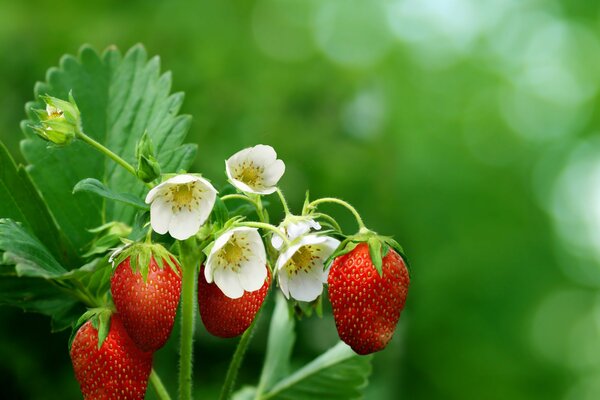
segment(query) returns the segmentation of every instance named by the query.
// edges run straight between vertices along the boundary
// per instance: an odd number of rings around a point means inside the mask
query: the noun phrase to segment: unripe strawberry
[[[328,276],[329,294],[335,321],[339,336],[347,344],[357,353],[363,355],[379,351],[386,347],[393,334],[406,300],[409,283],[409,275],[404,261],[396,251],[390,248],[382,261],[382,275],[379,274],[371,259],[368,244],[363,242],[347,253],[337,257],[333,262]]]
[[[227,297],[214,282],[209,284],[204,277],[204,266],[202,266],[199,276],[198,283],[198,301],[201,318],[208,332],[217,337],[228,338],[239,336],[250,326],[266,297],[271,281],[271,271],[267,268],[267,278],[261,288],[253,292],[245,292],[240,298],[234,299]]]
[[[163,269],[157,264],[153,255],[146,266],[141,266],[134,272],[130,264],[130,257],[125,258],[117,267],[111,279],[111,291],[116,308],[129,335],[139,348],[144,351],[156,351],[164,345],[170,336],[174,323],[181,292],[181,273],[177,273],[163,260]],[[140,270],[147,267],[147,274],[145,278]],[[179,266],[174,262],[175,267],[180,271]]]
[[[144,398],[152,365],[152,353],[138,349],[125,330],[119,317],[115,314],[111,319],[108,335],[98,350],[98,330],[93,326],[90,320],[79,328],[72,342],[70,353],[75,374],[85,400],[106,400],[119,399],[140,400]]]

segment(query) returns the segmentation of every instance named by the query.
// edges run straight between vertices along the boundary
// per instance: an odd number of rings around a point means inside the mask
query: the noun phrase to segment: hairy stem
[[[96,149],[105,155],[110,158],[134,176],[138,178],[135,168],[130,164],[118,155],[103,145],[81,131],[77,132],[77,137]],[[149,183],[144,183],[150,188],[153,186]]]
[[[160,400],[171,400],[171,398],[163,384],[162,381],[159,376],[153,368],[150,375],[150,381],[154,389],[157,396]]]
[[[287,216],[291,214],[286,200],[284,195],[282,191],[278,188],[277,189],[277,193],[282,204],[284,211],[285,215]]]
[[[230,194],[222,197],[221,198],[222,201],[224,201],[236,199],[247,201],[254,205],[256,208],[256,202],[247,196],[242,194]]]
[[[192,400],[192,373],[193,351],[193,343],[196,295],[195,291],[197,263],[199,262],[199,257],[195,237],[193,237],[180,243],[180,258],[182,266],[182,288],[181,299],[182,303],[181,314],[181,333],[180,354],[179,387],[179,400]]]
[[[357,211],[352,205],[345,201],[340,199],[326,197],[328,198],[321,198],[314,201],[309,204],[307,208],[314,208],[318,205],[324,203],[332,203],[340,205],[348,209],[352,213],[356,220],[359,227],[359,232],[368,231],[361,217]]]

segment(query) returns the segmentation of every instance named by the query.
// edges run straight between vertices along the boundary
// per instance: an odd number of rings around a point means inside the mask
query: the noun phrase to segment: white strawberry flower
[[[323,284],[327,282],[329,269],[325,270],[324,264],[327,258],[336,250],[340,243],[339,241],[333,238],[325,236],[318,236],[313,234],[304,236],[280,254],[276,264],[277,273],[279,285],[286,298],[293,298],[300,301],[313,301],[323,292]]]
[[[278,227],[288,238],[291,242],[292,241],[308,233],[311,229],[320,230],[321,226],[318,222],[308,217],[294,216],[288,216]],[[282,237],[278,235],[273,235],[271,242],[272,246],[277,250],[281,250],[283,243]]]
[[[285,165],[283,161],[278,159],[275,151],[271,146],[265,145],[256,145],[256,146],[244,149],[236,153],[226,160],[226,169],[227,175],[230,181],[236,188],[245,193],[262,194],[270,194],[276,191],[276,186],[285,171]]]
[[[266,253],[262,239],[257,229],[248,227],[238,227],[227,231],[216,239],[206,262],[204,273],[207,283],[214,282],[226,296],[233,299],[239,298],[246,292],[252,292],[261,289],[268,275]]]
[[[206,221],[212,210],[216,199],[217,191],[207,180],[198,176],[187,174],[181,174],[167,180],[150,190],[144,201],[150,205],[150,217],[152,229],[159,234],[169,233],[174,239],[184,240],[196,234],[200,228]]]

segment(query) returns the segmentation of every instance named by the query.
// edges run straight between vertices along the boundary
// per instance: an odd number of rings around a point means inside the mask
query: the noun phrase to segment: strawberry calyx
[[[98,343],[97,348],[100,349],[108,335],[110,328],[110,323],[111,317],[114,311],[112,308],[106,307],[90,308],[78,319],[74,326],[68,343],[69,349],[72,347],[72,343],[79,328],[89,321],[90,321],[92,325],[98,332]]]
[[[158,266],[161,270],[165,268],[165,264],[175,272],[179,276],[180,274],[175,256],[171,253],[163,246],[157,243],[141,242],[135,242],[124,240],[125,245],[116,250],[111,256],[109,260],[115,268],[125,260],[129,258],[131,268],[133,273],[140,272],[145,283],[148,276],[150,261],[153,258]]]
[[[379,275],[383,275],[382,267],[383,263],[383,259],[388,253],[390,249],[394,250],[402,257],[408,268],[409,262],[402,247],[393,237],[380,235],[375,232],[362,227],[358,233],[346,237],[340,244],[338,248],[329,258],[325,264],[327,268],[337,257],[342,256],[352,251],[361,243],[367,243],[369,250],[371,260]]]

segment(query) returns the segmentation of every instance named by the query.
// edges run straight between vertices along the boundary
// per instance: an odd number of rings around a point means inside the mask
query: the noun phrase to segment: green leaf
[[[52,317],[52,331],[59,331],[69,327],[80,312],[81,308],[77,301],[46,280],[37,278],[21,277],[17,277],[15,274],[7,275],[10,270],[15,271],[12,267],[4,266],[0,266],[3,274],[0,280],[0,306],[6,305],[20,308],[28,312],[34,312],[43,314]]]
[[[317,399],[340,400],[359,399],[363,398],[362,389],[368,384],[368,377],[371,372],[371,356],[359,356],[350,349],[346,344],[339,342],[338,344],[302,368],[278,383],[267,393],[263,395],[260,399],[312,400]]]
[[[64,261],[68,258],[69,253],[74,253],[74,249],[68,248],[67,244],[62,242],[62,238],[47,208],[39,194],[33,185],[27,172],[21,167],[17,167],[4,145],[0,141],[0,218],[8,218],[20,222],[36,236],[44,239],[44,244],[57,259]]]
[[[294,331],[295,321],[289,310],[288,304],[282,293],[278,291],[276,298],[276,305],[272,316],[271,321],[265,359],[257,391],[261,393],[272,388],[277,381],[288,374],[290,359],[296,336]]]
[[[62,58],[59,67],[48,70],[46,82],[37,84],[34,91],[37,101],[28,103],[26,107],[29,119],[21,124],[26,137],[21,147],[33,180],[47,202],[60,228],[71,243],[72,248],[81,249],[92,240],[92,234],[85,230],[114,219],[132,226],[136,210],[122,204],[113,202],[107,203],[91,193],[82,193],[74,197],[71,192],[76,183],[88,177],[95,178],[117,193],[126,192],[142,199],[148,188],[116,164],[81,141],[76,141],[64,148],[47,148],[47,144],[37,137],[30,126],[39,120],[33,109],[44,107],[38,96],[46,94],[65,100],[71,90],[81,113],[83,131],[130,163],[135,164],[135,146],[146,130],[155,147],[157,158],[164,171],[176,171],[189,168],[195,154],[196,145],[182,144],[190,125],[190,117],[177,115],[183,100],[182,93],[170,94],[172,76],[168,73],[160,74],[159,58],[155,57],[149,60],[144,48],[139,45],[134,47],[124,56],[114,47],[107,49],[101,56],[89,47],[83,47],[77,57],[68,55]]]
[[[92,193],[104,198],[124,203],[145,210],[149,209],[148,205],[139,198],[128,193],[116,193],[107,188],[103,183],[93,178],[87,178],[78,182],[73,189],[73,193],[84,192]]]
[[[256,398],[256,388],[249,386],[244,386],[239,390],[232,395],[231,400],[255,400]]]
[[[28,232],[20,225],[9,219],[0,219],[0,252],[3,252],[3,256],[2,263],[15,266],[15,270],[18,276],[40,277],[46,279],[59,277],[67,272],[54,258],[41,242]]]

